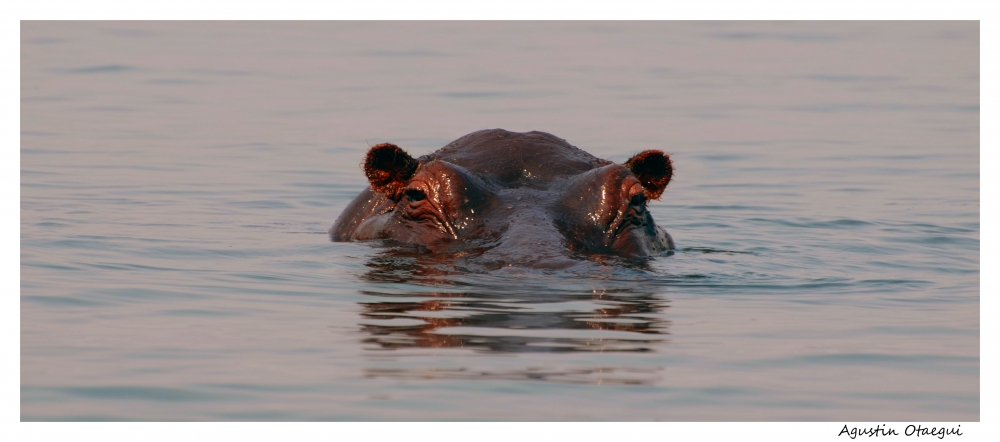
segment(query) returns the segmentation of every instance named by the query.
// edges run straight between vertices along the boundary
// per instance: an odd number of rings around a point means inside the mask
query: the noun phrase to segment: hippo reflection
[[[359,303],[363,309],[362,316],[367,322],[361,329],[372,336],[362,341],[383,350],[414,348],[462,348],[485,352],[515,353],[538,352],[648,352],[664,341],[668,322],[659,317],[667,303],[650,293],[562,293],[541,297],[533,296],[531,301],[507,302],[513,296],[508,293],[453,293],[421,292],[404,295],[365,291],[377,301]],[[380,321],[394,319],[416,320],[421,323],[401,325],[393,324],[379,325]],[[593,310],[579,309],[587,301],[595,302]],[[540,303],[545,308],[536,308]]]
[[[471,254],[500,265],[562,268],[573,264],[574,256],[600,254],[639,258],[661,254],[675,248],[669,233],[656,225],[646,207],[647,201],[660,198],[673,173],[670,157],[659,150],[644,150],[621,165],[599,159],[546,132],[517,133],[496,129],[475,132],[455,140],[434,153],[415,159],[396,145],[385,143],[371,148],[362,164],[370,185],[349,204],[329,231],[334,242],[382,239],[439,253]]]
[[[363,321],[362,330],[371,336],[362,341],[382,350],[425,348],[462,348],[485,352],[648,352],[665,342],[669,323],[662,315],[670,302],[657,294],[660,289],[658,278],[632,278],[645,273],[641,266],[613,266],[621,279],[605,274],[597,278],[573,278],[571,283],[561,276],[539,274],[527,281],[521,278],[483,278],[478,275],[467,278],[467,273],[446,264],[453,261],[448,255],[412,252],[406,249],[388,248],[380,251],[364,265],[369,269],[360,275],[361,279],[375,284],[362,292],[370,298],[358,303]],[[427,291],[420,288],[428,286],[453,289]],[[393,320],[407,320],[401,325]]]

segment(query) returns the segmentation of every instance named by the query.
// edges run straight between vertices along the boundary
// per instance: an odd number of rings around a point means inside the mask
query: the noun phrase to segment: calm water
[[[21,22],[21,420],[980,420],[980,353],[979,26],[977,22],[832,23],[193,23]],[[476,129],[546,130],[599,157],[620,161],[646,148],[673,153],[675,180],[651,211],[678,243],[677,252],[642,265],[614,260],[582,271],[463,272],[431,256],[411,256],[368,243],[331,243],[327,231],[343,207],[367,184],[358,166],[369,145],[391,141],[420,156]]]

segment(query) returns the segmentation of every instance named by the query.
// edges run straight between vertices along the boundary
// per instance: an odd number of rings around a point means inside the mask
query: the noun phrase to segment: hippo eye
[[[426,198],[426,194],[422,190],[416,189],[408,189],[404,191],[408,200],[413,202],[420,201],[424,200]]]
[[[645,192],[643,192],[638,194],[631,198],[630,205],[635,206],[639,206],[645,203],[647,199]]]

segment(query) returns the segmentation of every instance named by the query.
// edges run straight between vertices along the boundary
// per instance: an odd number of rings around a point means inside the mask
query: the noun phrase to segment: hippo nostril
[[[640,207],[646,202],[647,198],[644,192],[643,193],[639,193],[633,196],[630,201],[630,206]]]

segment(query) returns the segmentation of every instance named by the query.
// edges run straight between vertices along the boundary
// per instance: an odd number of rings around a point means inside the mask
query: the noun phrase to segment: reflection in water
[[[384,377],[398,379],[429,380],[443,379],[456,380],[512,380],[517,381],[530,380],[570,384],[607,385],[652,385],[659,379],[658,373],[663,370],[658,368],[598,367],[587,369],[550,370],[538,368],[529,368],[525,370],[492,371],[460,369],[404,369],[370,368],[365,370],[365,376],[369,378]]]
[[[588,278],[576,273],[520,269],[513,273],[501,271],[471,275],[462,271],[463,263],[456,264],[454,256],[412,253],[395,248],[384,251],[370,261],[364,279],[387,284],[363,293],[372,297],[373,301],[359,303],[363,310],[362,330],[371,336],[363,341],[382,349],[458,347],[487,352],[646,352],[653,350],[653,344],[665,342],[668,324],[660,315],[668,305],[665,299],[649,291],[635,290],[635,282],[608,278],[609,272],[595,273],[603,279]],[[620,276],[623,271],[639,275],[638,270],[612,266],[610,276]],[[582,263],[599,268],[594,262]]]

